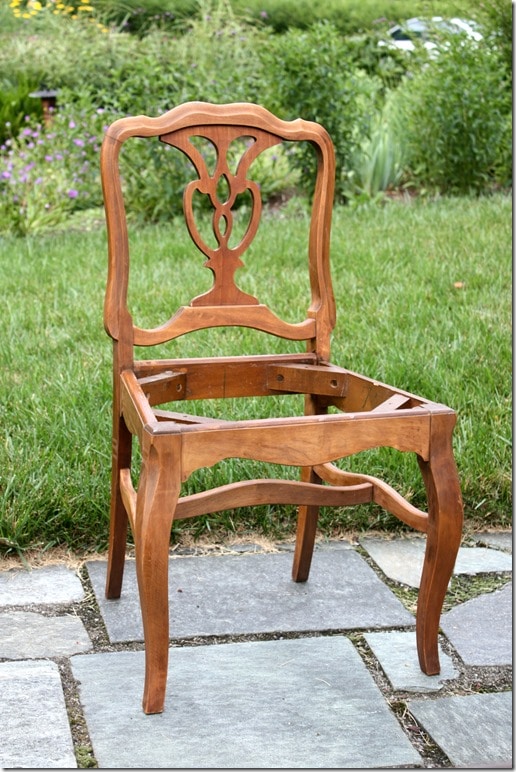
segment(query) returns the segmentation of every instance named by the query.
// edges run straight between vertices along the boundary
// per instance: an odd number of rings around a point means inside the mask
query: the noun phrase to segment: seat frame
[[[335,324],[335,307],[330,274],[330,234],[334,189],[335,162],[332,141],[323,127],[307,120],[282,121],[260,106],[243,103],[220,105],[197,102],[180,105],[156,119],[145,116],[122,118],[108,127],[101,152],[101,170],[108,235],[109,264],[104,317],[106,331],[113,340],[113,429],[110,534],[106,597],[120,598],[129,521],[133,533],[146,654],[143,708],[147,714],[164,710],[168,665],[169,629],[168,562],[172,521],[262,503],[299,505],[292,577],[297,583],[308,580],[320,506],[343,506],[375,502],[427,537],[416,617],[417,648],[421,669],[429,675],[439,673],[438,640],[440,613],[461,540],[463,508],[451,437],[457,417],[451,409],[330,363],[330,336]],[[214,279],[212,288],[175,312],[165,324],[148,330],[134,325],[127,303],[129,280],[129,241],[119,163],[120,147],[132,137],[156,138],[179,149],[191,160],[198,177],[184,189],[184,214],[191,238],[206,258]],[[260,222],[261,203],[258,185],[248,177],[252,163],[263,150],[282,142],[308,141],[316,151],[317,171],[308,246],[311,303],[305,319],[295,324],[283,320],[236,284],[235,274]],[[134,347],[161,344],[198,329],[238,325],[296,341],[306,341],[304,353],[152,360],[135,360]],[[416,454],[427,492],[428,512],[415,508],[384,481],[369,475],[346,472],[335,461],[381,445]],[[304,394],[304,414],[290,417],[237,420],[202,417],[161,407],[179,401],[282,395]],[[300,480],[274,479],[246,480],[183,496],[180,488],[193,472],[233,456],[301,468]],[[206,244],[197,227],[192,201],[196,192],[209,196],[214,209],[213,228],[216,246]],[[245,192],[254,203],[248,228],[238,246],[230,244],[235,198]],[[210,172],[191,137],[205,137],[216,150],[216,168]],[[240,137],[252,138],[235,171],[228,162],[228,148]],[[132,438],[137,437],[141,451],[141,470],[136,490],[131,479]],[[221,202],[219,194],[221,179],[230,194]]]

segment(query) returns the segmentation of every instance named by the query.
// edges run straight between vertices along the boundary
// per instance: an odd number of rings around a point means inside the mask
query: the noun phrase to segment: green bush
[[[73,120],[87,138],[101,136],[101,124],[127,114],[157,115],[189,99],[217,102],[249,101],[261,103],[287,120],[299,117],[320,121],[329,130],[337,150],[337,196],[342,200],[358,192],[374,198],[376,190],[397,185],[399,161],[394,157],[405,143],[410,152],[407,176],[418,186],[435,186],[447,190],[481,189],[494,183],[508,185],[512,175],[510,85],[499,68],[502,32],[496,36],[493,21],[485,44],[477,50],[452,46],[421,72],[422,59],[378,46],[377,32],[344,38],[336,24],[320,21],[303,30],[293,28],[281,35],[246,20],[257,6],[250,3],[247,18],[240,0],[202,0],[190,15],[184,0],[181,25],[155,21],[141,37],[107,27],[90,15],[53,14],[49,5],[25,20],[8,17],[5,4],[0,9],[8,33],[0,34],[0,65],[2,92],[0,99],[0,138],[1,207],[3,231],[22,233],[53,226],[78,208],[99,204],[98,159],[89,147],[87,175],[73,141],[81,138],[67,126]],[[154,221],[176,203],[187,171],[183,160],[169,160],[171,176],[164,185],[155,183],[162,153],[146,147],[142,156],[128,155],[140,187],[133,189],[141,216]],[[265,161],[261,183],[264,196],[282,197],[285,189],[301,183],[314,160],[308,152],[281,157],[281,163]],[[51,136],[41,126],[41,104],[27,97],[29,90],[42,85],[58,90],[58,116]],[[403,132],[393,130],[380,115],[385,98],[409,68],[395,104],[403,117]],[[112,8],[136,13],[136,2],[95,2],[98,18]],[[37,133],[37,147],[27,147],[27,133],[16,141],[19,130]],[[62,160],[49,166],[45,158],[57,148]],[[67,198],[66,190],[79,190],[76,199]],[[276,11],[289,3],[277,0]],[[80,173],[80,186],[73,178]],[[363,4],[371,11],[373,3]]]
[[[512,79],[513,51],[513,4],[503,0],[483,0],[476,9],[483,28],[484,35],[489,45],[493,45],[500,53],[507,77]]]
[[[101,205],[101,196],[98,166],[98,155],[102,134],[103,114],[80,109],[76,106],[58,111],[49,127],[27,120],[18,135],[7,139],[2,147],[0,158],[0,232],[21,235],[54,228],[67,220],[71,212]]]
[[[166,28],[179,27],[183,22],[197,13],[199,8],[199,0],[144,0],[95,0],[94,6],[97,17],[101,19],[104,24],[115,27],[122,31],[132,33],[142,37],[157,27]]]
[[[406,53],[394,47],[380,45],[385,42],[385,35],[377,31],[353,35],[346,38],[346,46],[350,60],[355,67],[365,71],[368,75],[377,77],[381,81],[383,89],[387,91],[398,86],[407,72],[419,68],[420,62],[413,57],[407,57]]]
[[[456,15],[461,5],[469,7],[471,3],[460,3],[454,0],[327,0],[323,3],[317,3],[312,0],[232,0],[232,5],[236,12],[245,12],[252,20],[270,27],[276,33],[283,33],[290,29],[307,29],[320,21],[330,21],[343,36],[372,31],[380,27],[386,28],[405,19],[420,15]]]
[[[192,19],[178,32],[174,30],[153,29],[142,39],[119,31],[93,25],[86,20],[46,16],[37,17],[14,34],[0,40],[0,69],[4,83],[15,86],[25,79],[57,90],[68,89],[67,99],[77,100],[89,94],[92,107],[114,110],[124,114],[146,113],[155,114],[180,102],[192,99],[204,99],[214,101],[235,101],[255,98],[260,76],[260,62],[257,54],[263,34],[235,16],[228,2],[212,2],[205,5],[212,10]]]
[[[466,193],[472,191],[479,192],[489,187],[497,177],[507,177],[507,173],[495,167],[510,160],[499,151],[500,146],[507,141],[507,120],[511,110],[510,88],[504,78],[504,71],[497,51],[485,43],[475,44],[451,37],[435,59],[411,79],[407,78],[398,93],[398,107],[403,114],[408,168],[412,177],[421,185],[436,188],[443,192]]]
[[[256,100],[260,74],[260,64],[254,39],[260,33],[242,24],[223,2],[212,12],[192,21],[182,35],[176,37],[156,28],[143,39],[115,31],[107,32],[84,21],[41,17],[30,22],[39,26],[32,36],[29,27],[0,48],[0,62],[8,82],[15,83],[23,77],[23,62],[27,61],[32,79],[49,83],[58,90],[58,107],[51,133],[47,132],[37,120],[23,122],[23,132],[18,140],[12,130],[0,156],[0,203],[3,229],[21,234],[54,226],[80,207],[101,204],[98,174],[98,140],[89,144],[92,137],[102,139],[102,127],[121,115],[134,114],[157,115],[184,101],[199,100],[219,102]],[[128,157],[137,187],[128,191],[140,216],[155,221],[177,203],[188,172],[188,164],[174,152],[166,156],[170,174],[168,178],[156,173],[163,159],[162,147],[156,148],[151,144],[138,153],[130,150]],[[268,168],[263,175],[264,191],[277,188],[280,177]],[[87,171],[74,143],[84,141],[88,148]],[[292,174],[289,170],[286,184],[291,185]],[[51,156],[55,159],[51,165],[46,158]],[[80,128],[69,129],[71,123]]]
[[[41,120],[43,114],[41,101],[29,95],[37,89],[39,84],[23,76],[15,84],[7,83],[0,89],[0,145],[13,136],[17,135],[25,122],[26,116],[31,116],[34,121]]]
[[[177,81],[179,102],[198,100],[217,102],[259,101],[259,95],[270,76],[264,72],[259,55],[260,49],[268,44],[268,37],[234,13],[229,0],[219,0],[200,4],[203,12],[189,21],[184,34],[178,37],[174,44],[174,60],[179,71]]]
[[[300,117],[322,123],[330,134],[335,145],[337,164],[337,193],[344,197],[346,189],[346,171],[350,166],[352,153],[360,137],[369,131],[370,118],[378,108],[381,82],[355,67],[352,61],[345,41],[335,27],[328,23],[317,23],[309,31],[290,30],[283,35],[272,38],[262,53],[263,66],[269,77],[269,89],[265,105],[285,119],[290,120]],[[293,158],[303,178],[315,162],[312,154],[307,150]]]

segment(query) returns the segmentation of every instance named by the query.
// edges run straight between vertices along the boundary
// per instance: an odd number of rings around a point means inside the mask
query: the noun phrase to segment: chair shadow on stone
[[[460,487],[452,447],[455,413],[449,408],[330,363],[330,340],[336,313],[331,281],[329,253],[335,170],[334,148],[325,128],[306,120],[282,121],[260,106],[242,103],[219,105],[197,102],[180,105],[156,119],[143,116],[123,118],[109,126],[102,146],[101,167],[108,236],[109,265],[104,317],[106,330],[113,341],[113,437],[111,519],[106,595],[114,600],[121,594],[128,521],[134,538],[139,593],[144,631],[146,663],[143,708],[147,714],[163,711],[167,680],[169,636],[168,563],[171,527],[174,520],[262,504],[299,506],[292,578],[296,583],[308,580],[320,506],[340,507],[374,502],[426,536],[427,542],[416,616],[417,644],[420,666],[427,675],[439,673],[438,630],[442,605],[461,539],[462,511]],[[121,147],[136,140],[165,143],[191,162],[194,178],[184,187],[182,216],[191,237],[212,273],[212,287],[168,313],[168,320],[152,328],[135,326],[129,304],[129,239],[120,162]],[[314,155],[314,188],[306,254],[307,310],[299,321],[281,319],[274,310],[238,285],[235,276],[263,218],[259,184],[253,179],[253,165],[264,151],[281,144],[311,147]],[[243,354],[233,351],[226,356],[138,359],[139,347],[180,344],[186,334],[203,329],[236,327],[250,328],[283,340],[290,353]],[[378,477],[345,471],[343,459],[378,446],[416,455],[427,492],[427,513],[416,508]],[[252,459],[266,464],[300,468],[298,477],[247,479],[192,493],[185,492],[183,485],[194,472],[231,458]],[[285,400],[286,395],[300,395],[301,407],[296,415],[232,418],[233,401],[259,397]],[[246,200],[247,226],[236,236],[235,216],[242,197]],[[195,400],[218,406],[211,415],[184,412]],[[206,234],[206,213],[199,215],[198,197],[205,197],[212,210],[210,232]],[[158,287],[149,275],[146,287],[155,296],[158,289],[171,294],[170,287]],[[138,440],[141,455],[137,465],[132,458],[133,438]],[[171,259],[171,287],[182,286]],[[284,275],[287,285],[294,279],[285,255]],[[252,272],[252,251],[246,255],[245,272]],[[225,414],[219,404],[224,398],[231,401]],[[149,241],[147,251],[150,256],[156,247]]]

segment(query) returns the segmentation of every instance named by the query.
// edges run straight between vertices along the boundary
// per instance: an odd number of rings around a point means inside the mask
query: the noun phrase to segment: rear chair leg
[[[303,582],[307,581],[309,575],[314,547],[319,511],[319,507],[314,505],[306,506],[304,505],[299,507],[298,511],[296,540],[292,573],[292,579],[296,582]],[[301,469],[301,480],[305,482],[320,483],[320,479],[315,473],[311,467],[306,467]]]
[[[110,527],[109,550],[105,594],[107,599],[116,599],[120,597],[122,586],[127,538],[128,518],[120,493],[120,469],[131,467],[132,437],[122,418],[114,425],[113,438],[111,484]]]
[[[454,413],[432,415],[431,455],[428,461],[418,459],[428,496],[428,528],[426,549],[417,606],[416,631],[418,655],[421,668],[428,676],[440,673],[438,649],[438,636],[441,611],[445,596],[452,574],[461,540],[463,517],[463,507],[458,474],[452,448],[452,433],[456,418]]]

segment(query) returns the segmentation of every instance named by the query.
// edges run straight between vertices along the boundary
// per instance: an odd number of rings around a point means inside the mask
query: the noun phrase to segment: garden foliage
[[[430,186],[443,192],[464,193],[485,191],[492,182],[510,183],[511,175],[507,147],[511,143],[508,128],[508,117],[511,111],[511,92],[498,51],[483,44],[466,44],[452,36],[446,43],[446,49],[431,64],[403,83],[396,97],[400,113],[403,117],[403,139],[406,151],[406,168],[413,180],[421,186]]]
[[[142,15],[131,2],[63,3],[47,0],[5,0],[0,12],[5,25],[0,48],[0,119],[0,230],[21,234],[55,226],[73,211],[100,204],[96,154],[102,137],[102,126],[123,115],[144,113],[153,116],[187,100],[259,102],[288,120],[299,116],[321,122],[331,134],[337,153],[337,195],[340,202],[358,197],[374,198],[386,190],[410,187],[416,190],[482,192],[510,182],[512,175],[511,81],[505,55],[506,32],[496,0],[491,0],[484,18],[486,37],[478,45],[460,38],[442,41],[439,55],[430,58],[421,52],[408,55],[379,44],[381,20],[359,35],[343,35],[336,3],[328,5],[328,19],[303,19],[309,5],[297,3],[296,25],[278,34],[281,24],[263,25],[253,16],[252,3],[244,14],[242,3],[223,0],[177,3],[175,15],[164,5],[161,14],[150,4],[136,34],[125,31]],[[185,172],[184,162],[169,154],[166,159],[172,175],[163,187],[156,184],[155,166],[163,163],[161,151],[151,147],[142,158],[127,158],[137,180],[138,210],[142,219],[155,220],[176,203]],[[280,164],[266,164],[262,194],[277,196],[296,185],[302,187],[305,169],[314,162],[310,154],[290,154]],[[40,101],[28,96],[36,86],[58,90],[58,112],[51,128],[42,126]],[[293,7],[287,0],[270,1],[262,20]],[[348,13],[357,8],[349,1]]]

